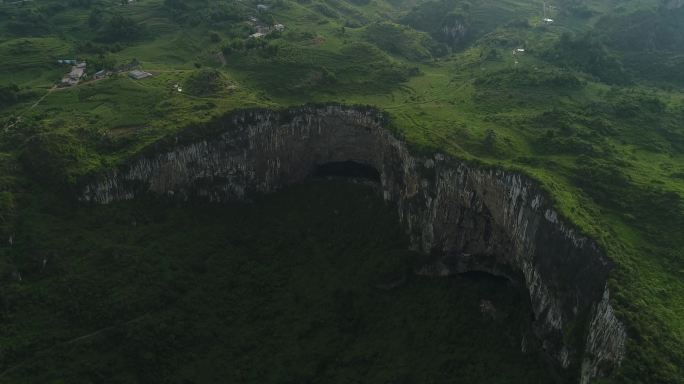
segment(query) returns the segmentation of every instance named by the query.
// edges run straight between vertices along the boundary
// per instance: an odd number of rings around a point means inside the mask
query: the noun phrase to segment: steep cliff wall
[[[256,193],[266,193],[306,178],[320,165],[331,162],[352,161],[370,165],[379,171],[384,198],[396,204],[400,218],[415,248],[436,256],[440,260],[422,272],[443,274],[475,270],[485,271],[518,280],[527,287],[535,316],[535,331],[545,350],[575,382],[588,383],[594,377],[607,375],[623,358],[626,334],[623,326],[616,318],[610,304],[607,282],[610,265],[595,243],[559,219],[549,200],[532,180],[519,174],[469,165],[441,155],[423,156],[414,154],[386,128],[386,119],[375,109],[337,106],[311,106],[280,111],[250,110],[228,115],[202,128],[187,131],[174,138],[161,141],[120,169],[111,172],[86,186],[82,196],[83,201],[102,203],[130,199],[149,193],[184,199],[200,198],[216,201],[246,199]]]

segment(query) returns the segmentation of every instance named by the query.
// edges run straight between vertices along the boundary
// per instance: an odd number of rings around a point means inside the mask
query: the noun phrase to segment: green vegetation
[[[236,52],[226,57],[238,77],[246,79],[258,88],[267,90],[269,94],[279,97],[299,97],[304,101],[316,93],[325,93],[333,95],[340,91],[346,93],[372,93],[383,90],[388,91],[395,88],[411,74],[411,69],[389,57],[375,46],[364,42],[356,42],[345,45],[337,52],[327,51],[299,45],[285,43],[280,46],[276,57],[265,57],[259,52]]]
[[[190,94],[198,96],[203,96],[215,94],[222,88],[224,87],[222,75],[220,72],[214,69],[203,69],[194,72],[186,79],[184,89]]]
[[[401,22],[416,29],[430,33],[436,40],[444,42],[450,45],[461,45],[465,44],[471,33],[470,11],[470,4],[466,2],[459,4],[455,1],[451,0],[442,0],[440,1],[429,1],[423,2],[417,5],[409,12],[401,18]]]
[[[19,87],[15,84],[11,84],[0,87],[0,107],[8,106],[14,104],[19,101]]]
[[[110,383],[155,382],[247,382],[254,383],[311,382],[337,383],[406,381],[448,383],[456,376],[469,382],[506,383],[546,383],[550,380],[534,353],[522,356],[518,350],[530,309],[524,293],[503,281],[471,277],[431,278],[410,275],[415,255],[405,250],[407,243],[393,208],[386,205],[373,189],[347,183],[318,181],[294,187],[247,205],[198,205],[181,207],[155,202],[137,202],[90,208],[56,206],[51,198],[42,202],[56,210],[40,206],[18,224],[22,234],[11,254],[24,280],[3,286],[2,334],[3,358],[2,382],[92,382],[103,379]],[[494,312],[480,313],[483,300],[493,303]],[[386,282],[402,282],[397,288],[385,288]]]
[[[14,237],[16,246],[28,242],[17,223],[31,223],[31,202],[45,189],[68,191],[79,177],[120,163],[154,141],[192,125],[242,107],[284,107],[313,101],[372,105],[389,113],[394,128],[417,150],[442,152],[468,161],[516,170],[534,177],[549,192],[561,214],[595,239],[617,265],[610,282],[617,314],[627,325],[630,338],[627,357],[612,383],[682,383],[684,361],[684,39],[684,8],[681,1],[658,0],[546,2],[551,24],[542,23],[542,1],[401,1],[290,0],[223,2],[208,0],[139,0],[129,3],[107,0],[0,3],[0,238]],[[57,64],[57,59],[84,59],[90,79],[72,88],[52,88],[71,67]],[[96,70],[120,68],[135,59],[152,77],[135,82],[123,71],[105,79],[91,80]],[[0,264],[27,274],[22,260],[8,259],[5,252]],[[28,280],[18,285],[29,291],[41,287]],[[64,228],[82,228],[79,217]],[[267,34],[260,38],[248,37],[260,30]],[[284,24],[284,31],[275,31],[275,24]],[[17,323],[3,320],[3,327]]]
[[[445,46],[436,43],[429,36],[420,33],[410,28],[386,22],[372,24],[366,27],[365,34],[366,40],[373,43],[377,46],[391,54],[399,56],[411,61],[423,61],[435,57],[444,55],[447,50]]]
[[[579,38],[573,38],[567,33],[562,35],[559,41],[544,55],[548,60],[560,66],[566,66],[594,75],[601,81],[611,84],[626,84],[630,82],[630,78],[623,68],[621,63],[615,56],[611,55],[603,44],[594,37],[589,34],[583,36]]]
[[[99,40],[106,42],[128,42],[140,39],[144,34],[144,30],[143,25],[139,24],[134,20],[132,18],[123,16],[120,14],[114,14],[104,25],[101,30]],[[95,20],[89,19],[89,24],[91,27],[100,24]]]

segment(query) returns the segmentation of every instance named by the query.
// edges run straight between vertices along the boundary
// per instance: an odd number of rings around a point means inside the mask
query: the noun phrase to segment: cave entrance
[[[332,177],[355,178],[370,180],[376,182],[380,182],[380,174],[377,169],[370,165],[354,161],[340,161],[336,162],[329,162],[317,165],[313,173],[313,177]]]

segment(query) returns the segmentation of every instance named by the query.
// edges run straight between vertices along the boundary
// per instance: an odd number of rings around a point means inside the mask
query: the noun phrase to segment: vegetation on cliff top
[[[0,3],[0,190],[0,227],[4,239],[19,234],[16,226],[33,195],[45,188],[67,189],[79,176],[118,164],[147,145],[181,129],[243,107],[285,107],[310,102],[332,102],[374,105],[390,114],[394,127],[417,149],[444,152],[462,159],[518,170],[535,177],[550,194],[563,215],[598,241],[618,266],[610,282],[619,316],[626,322],[630,336],[627,358],[614,380],[618,382],[681,382],[684,371],[684,152],[684,5],[677,0],[594,1],[547,2],[546,10],[553,23],[542,22],[543,1],[440,1],[288,0],[225,2],[206,0],[140,0],[129,3],[105,0],[43,1]],[[67,88],[52,88],[71,68],[57,63],[58,59],[86,60],[90,78],[100,69],[116,71],[135,61],[154,76],[140,81],[130,78],[125,71]],[[264,37],[248,37],[261,30]]]

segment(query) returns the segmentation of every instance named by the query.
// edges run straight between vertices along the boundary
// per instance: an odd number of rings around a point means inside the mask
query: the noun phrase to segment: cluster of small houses
[[[248,23],[255,28],[256,32],[250,35],[249,38],[261,38],[274,31],[281,32],[285,30],[285,26],[282,24],[276,24],[271,27],[266,25],[261,22],[255,17],[249,17]],[[267,6],[262,4],[258,4],[257,7],[258,10],[267,10],[268,8]]]
[[[88,64],[84,61],[79,62],[79,61],[72,59],[60,59],[56,62],[61,65],[71,65],[71,69],[70,72],[63,76],[59,84],[60,87],[70,87],[76,85],[83,80],[87,79],[86,69]],[[136,59],[129,63],[121,66],[116,71],[109,71],[104,69],[100,70],[93,74],[93,79],[96,80],[105,78],[114,73],[118,73],[127,72],[130,77],[136,80],[140,80],[152,76],[152,74],[138,69],[139,64]]]
[[[71,71],[62,78],[60,85],[63,86],[72,86],[77,84],[85,75],[86,66],[86,62],[77,62],[76,60],[72,60],[68,59],[64,60],[60,59],[57,64],[72,64]]]
[[[517,64],[519,63],[517,58],[514,56],[519,55],[526,53],[524,48],[517,48],[513,50],[514,59],[514,63]]]
[[[71,65],[71,71],[65,74],[58,85],[61,87],[69,87],[77,85],[88,77],[86,72],[87,64],[85,61],[79,61],[72,59],[60,59],[56,62],[61,65]],[[140,80],[152,76],[149,72],[145,72],[137,68],[140,64],[135,59],[131,63],[124,65],[113,71],[103,69],[93,74],[93,80],[104,79],[114,73],[120,73],[127,72],[130,77],[136,80]],[[251,34],[249,38],[261,38],[272,32],[281,32],[285,30],[284,24],[277,24],[270,26],[263,23],[255,17],[250,17],[247,22],[255,29],[255,33]],[[269,6],[259,3],[256,7],[258,12],[267,11]],[[135,0],[122,0],[122,6],[125,1],[131,3]],[[180,86],[178,90],[181,91]]]
[[[71,71],[63,76],[59,84],[60,87],[69,87],[77,85],[83,80],[87,79],[86,69],[88,64],[84,61],[79,61],[72,59],[58,59],[57,63],[61,65],[71,65]],[[94,80],[102,79],[107,77],[114,73],[118,73],[127,72],[130,77],[136,80],[140,80],[152,76],[152,74],[136,68],[140,65],[135,59],[131,63],[124,65],[113,71],[109,71],[104,69],[100,70],[93,75]],[[276,24],[270,27],[262,23],[255,17],[250,17],[249,22],[257,31],[249,36],[252,38],[261,38],[274,31],[281,32],[286,28],[283,24]]]
[[[88,64],[84,61],[79,61],[72,59],[60,59],[56,62],[61,65],[71,65],[71,71],[63,76],[59,84],[60,87],[69,87],[74,86],[87,78],[86,69]],[[138,69],[139,64],[135,59],[130,63],[122,66],[114,71],[110,71],[103,69],[93,74],[93,79],[96,80],[105,78],[109,76],[113,73],[118,73],[127,72],[130,77],[136,80],[140,80],[152,76],[152,74]],[[281,32],[285,30],[284,24],[275,24],[272,27],[264,24],[255,17],[250,17],[248,23],[255,28],[256,32],[248,36],[251,38],[261,38],[272,32]],[[260,4],[256,6],[259,11],[267,10],[269,8],[266,5]]]

